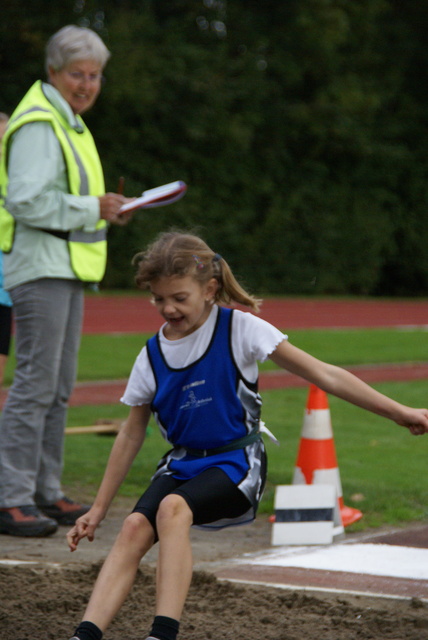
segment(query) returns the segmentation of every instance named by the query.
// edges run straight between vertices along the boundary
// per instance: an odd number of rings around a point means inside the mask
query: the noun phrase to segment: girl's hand
[[[408,429],[412,435],[422,435],[428,432],[428,409],[416,409],[403,405],[380,393],[349,372],[342,368],[321,361],[292,345],[284,339],[276,348],[269,358],[279,366],[303,378],[319,387],[325,391],[362,408],[389,419]]]
[[[102,517],[100,511],[93,508],[91,508],[88,512],[77,519],[74,525],[66,535],[67,542],[71,552],[75,551],[81,539],[87,537],[91,543],[95,537],[95,530],[103,518]]]
[[[422,435],[428,432],[428,409],[414,409],[406,407],[406,411],[402,417],[396,420],[397,424],[404,427],[408,429],[412,435]]]

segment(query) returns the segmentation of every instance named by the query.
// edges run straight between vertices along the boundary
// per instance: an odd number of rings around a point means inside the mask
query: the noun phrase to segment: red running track
[[[401,364],[375,365],[363,365],[345,368],[350,371],[369,384],[388,381],[403,382],[422,379],[428,380],[428,363],[405,363]],[[89,382],[77,383],[69,402],[70,406],[109,404],[117,404],[126,387],[126,380],[109,380],[111,381]],[[307,381],[284,370],[274,370],[260,373],[259,384],[260,391],[296,387],[308,387]],[[0,405],[2,396],[0,391]]]
[[[283,330],[306,328],[357,328],[407,326],[428,326],[428,300],[380,300],[354,299],[350,300],[328,299],[301,299],[297,298],[281,299],[268,298],[264,301],[259,316]],[[156,332],[160,326],[161,318],[147,296],[107,296],[101,295],[87,296],[85,303],[84,334],[109,333]]]
[[[300,299],[265,299],[260,316],[284,331],[302,328],[339,328],[413,326],[428,326],[428,300],[376,300]],[[123,333],[154,332],[158,330],[162,321],[158,313],[147,296],[108,296],[100,294],[87,296],[85,302],[85,312],[83,332],[87,334],[106,333]],[[414,363],[360,366],[347,368],[366,382],[371,383],[386,381],[403,381],[419,379],[428,379],[428,363]],[[92,383],[78,383],[70,399],[70,406],[105,404],[116,404],[124,391],[126,380]],[[302,386],[306,386],[307,382],[298,377],[281,370],[260,374],[260,390]],[[0,392],[0,408],[6,396],[6,389]]]
[[[266,299],[263,304],[260,316],[285,331],[301,328],[356,327],[428,326],[428,300],[371,300],[355,299],[349,300],[327,299]],[[163,321],[147,296],[105,296],[101,295],[87,297],[84,326],[84,333],[137,332],[155,332]],[[410,364],[371,365],[348,368],[368,383],[372,383],[390,380],[401,381],[416,379],[428,379],[428,363]],[[97,385],[85,383],[77,385],[70,402],[71,405],[116,402],[125,389],[125,381],[111,381]],[[306,386],[307,382],[285,371],[272,371],[260,375],[260,389],[276,389],[294,386]]]

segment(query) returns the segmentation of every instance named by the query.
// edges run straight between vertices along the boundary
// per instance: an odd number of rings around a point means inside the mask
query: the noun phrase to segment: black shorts
[[[214,466],[189,480],[179,480],[169,475],[163,475],[155,479],[137,503],[133,511],[144,514],[150,522],[156,533],[156,516],[160,502],[166,495],[173,494],[182,496],[193,513],[193,525],[200,525],[207,524],[225,518],[234,518],[245,514],[252,506],[248,498],[240,491],[223,470]]]
[[[0,354],[7,356],[9,355],[11,335],[12,323],[12,307],[0,304]]]

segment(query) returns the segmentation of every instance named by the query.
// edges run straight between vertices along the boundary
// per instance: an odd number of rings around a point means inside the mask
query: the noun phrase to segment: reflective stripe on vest
[[[81,120],[82,131],[78,132],[71,128],[44,96],[41,82],[37,82],[29,91],[13,113],[7,130],[5,134],[0,176],[4,198],[7,191],[7,167],[10,138],[20,127],[30,122],[45,121],[52,126],[63,151],[69,190],[72,195],[90,195],[99,196],[105,193],[104,180],[100,160],[92,136]],[[71,267],[79,280],[90,282],[99,282],[104,276],[107,253],[106,237],[107,227],[105,220],[99,220],[94,232],[86,232],[80,229],[68,232],[60,230],[39,229],[67,240],[70,254]],[[0,205],[0,248],[5,252],[12,251],[15,223],[13,217]]]

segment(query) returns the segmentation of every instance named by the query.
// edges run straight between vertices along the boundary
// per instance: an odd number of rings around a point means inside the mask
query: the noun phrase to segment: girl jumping
[[[122,401],[130,407],[129,415],[115,440],[100,488],[89,512],[79,518],[66,536],[70,550],[75,551],[81,538],[92,539],[144,441],[149,418],[153,414],[163,435],[172,447],[159,462],[150,485],[126,520],[101,570],[85,613],[72,640],[99,640],[122,605],[133,584],[141,559],[155,543],[159,543],[156,585],[157,589],[155,615],[148,640],[175,640],[179,629],[179,622],[192,577],[192,555],[189,532],[192,525],[218,528],[254,520],[266,478],[266,455],[261,433],[257,362],[269,358],[279,366],[305,379],[327,392],[406,427],[414,436],[428,432],[428,410],[407,407],[381,394],[344,369],[321,361],[292,345],[284,334],[253,314],[228,307],[236,302],[257,312],[260,303],[239,285],[226,261],[196,235],[169,231],[163,234],[143,253],[136,256],[138,287],[151,292],[154,303],[164,321],[157,335],[149,339],[134,364]]]

